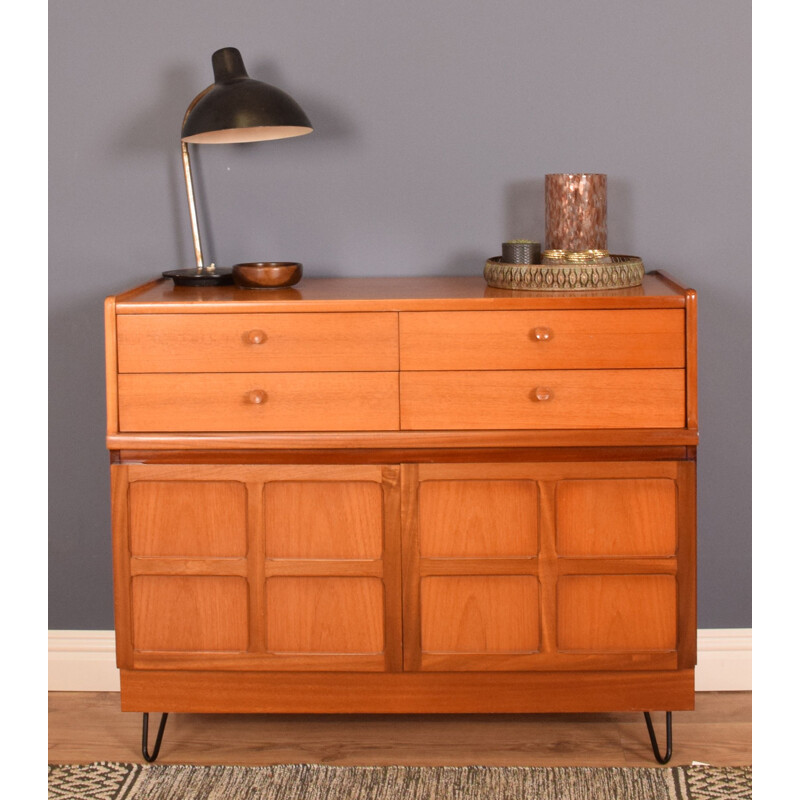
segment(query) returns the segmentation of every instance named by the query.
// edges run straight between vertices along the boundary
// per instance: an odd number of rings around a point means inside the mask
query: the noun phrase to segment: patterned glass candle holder
[[[549,174],[545,175],[546,213],[546,246],[547,250],[582,251],[607,250],[606,194],[607,176],[603,174]]]

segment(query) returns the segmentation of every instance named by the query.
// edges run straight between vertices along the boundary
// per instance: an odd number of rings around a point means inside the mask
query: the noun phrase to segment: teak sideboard
[[[123,711],[208,712],[518,712],[679,710],[693,708],[696,649],[695,457],[697,441],[696,293],[664,273],[650,273],[639,288],[607,292],[529,292],[489,289],[480,277],[308,279],[293,289],[188,288],[157,280],[106,300],[108,446],[111,453],[116,631]]]

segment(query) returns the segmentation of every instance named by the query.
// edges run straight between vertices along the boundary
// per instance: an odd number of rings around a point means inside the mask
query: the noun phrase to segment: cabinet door
[[[403,465],[404,603],[404,663],[407,670],[670,669],[695,664],[694,511],[694,466],[691,462],[612,463],[456,464]]]
[[[115,595],[119,665],[128,668],[264,669],[377,671],[401,669],[401,661],[398,467],[373,466],[114,465],[112,469],[115,516]]]

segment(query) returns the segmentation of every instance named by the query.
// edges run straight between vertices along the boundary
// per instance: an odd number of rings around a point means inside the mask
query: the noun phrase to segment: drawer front
[[[677,309],[647,310],[529,311],[487,312],[412,312],[400,314],[401,368],[407,370],[585,369],[602,368],[683,368],[685,359],[684,311]]]
[[[214,314],[119,315],[117,319],[118,361],[120,373],[220,372],[391,371],[398,368],[397,317],[394,313]]]
[[[617,428],[679,428],[685,425],[685,375],[683,370],[596,370],[403,372],[400,378],[401,428],[407,430]]]
[[[119,410],[120,430],[126,432],[157,431],[161,432],[294,431],[396,430],[398,426],[398,373],[373,372],[320,373],[140,374],[119,376]]]

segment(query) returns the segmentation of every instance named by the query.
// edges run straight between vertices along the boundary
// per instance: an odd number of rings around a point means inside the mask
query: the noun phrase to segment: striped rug
[[[49,765],[49,800],[249,800],[718,800],[752,800],[751,767],[588,768],[492,767],[473,766],[461,767],[349,767],[314,765],[286,765],[258,767],[162,765],[99,762],[86,765]]]

